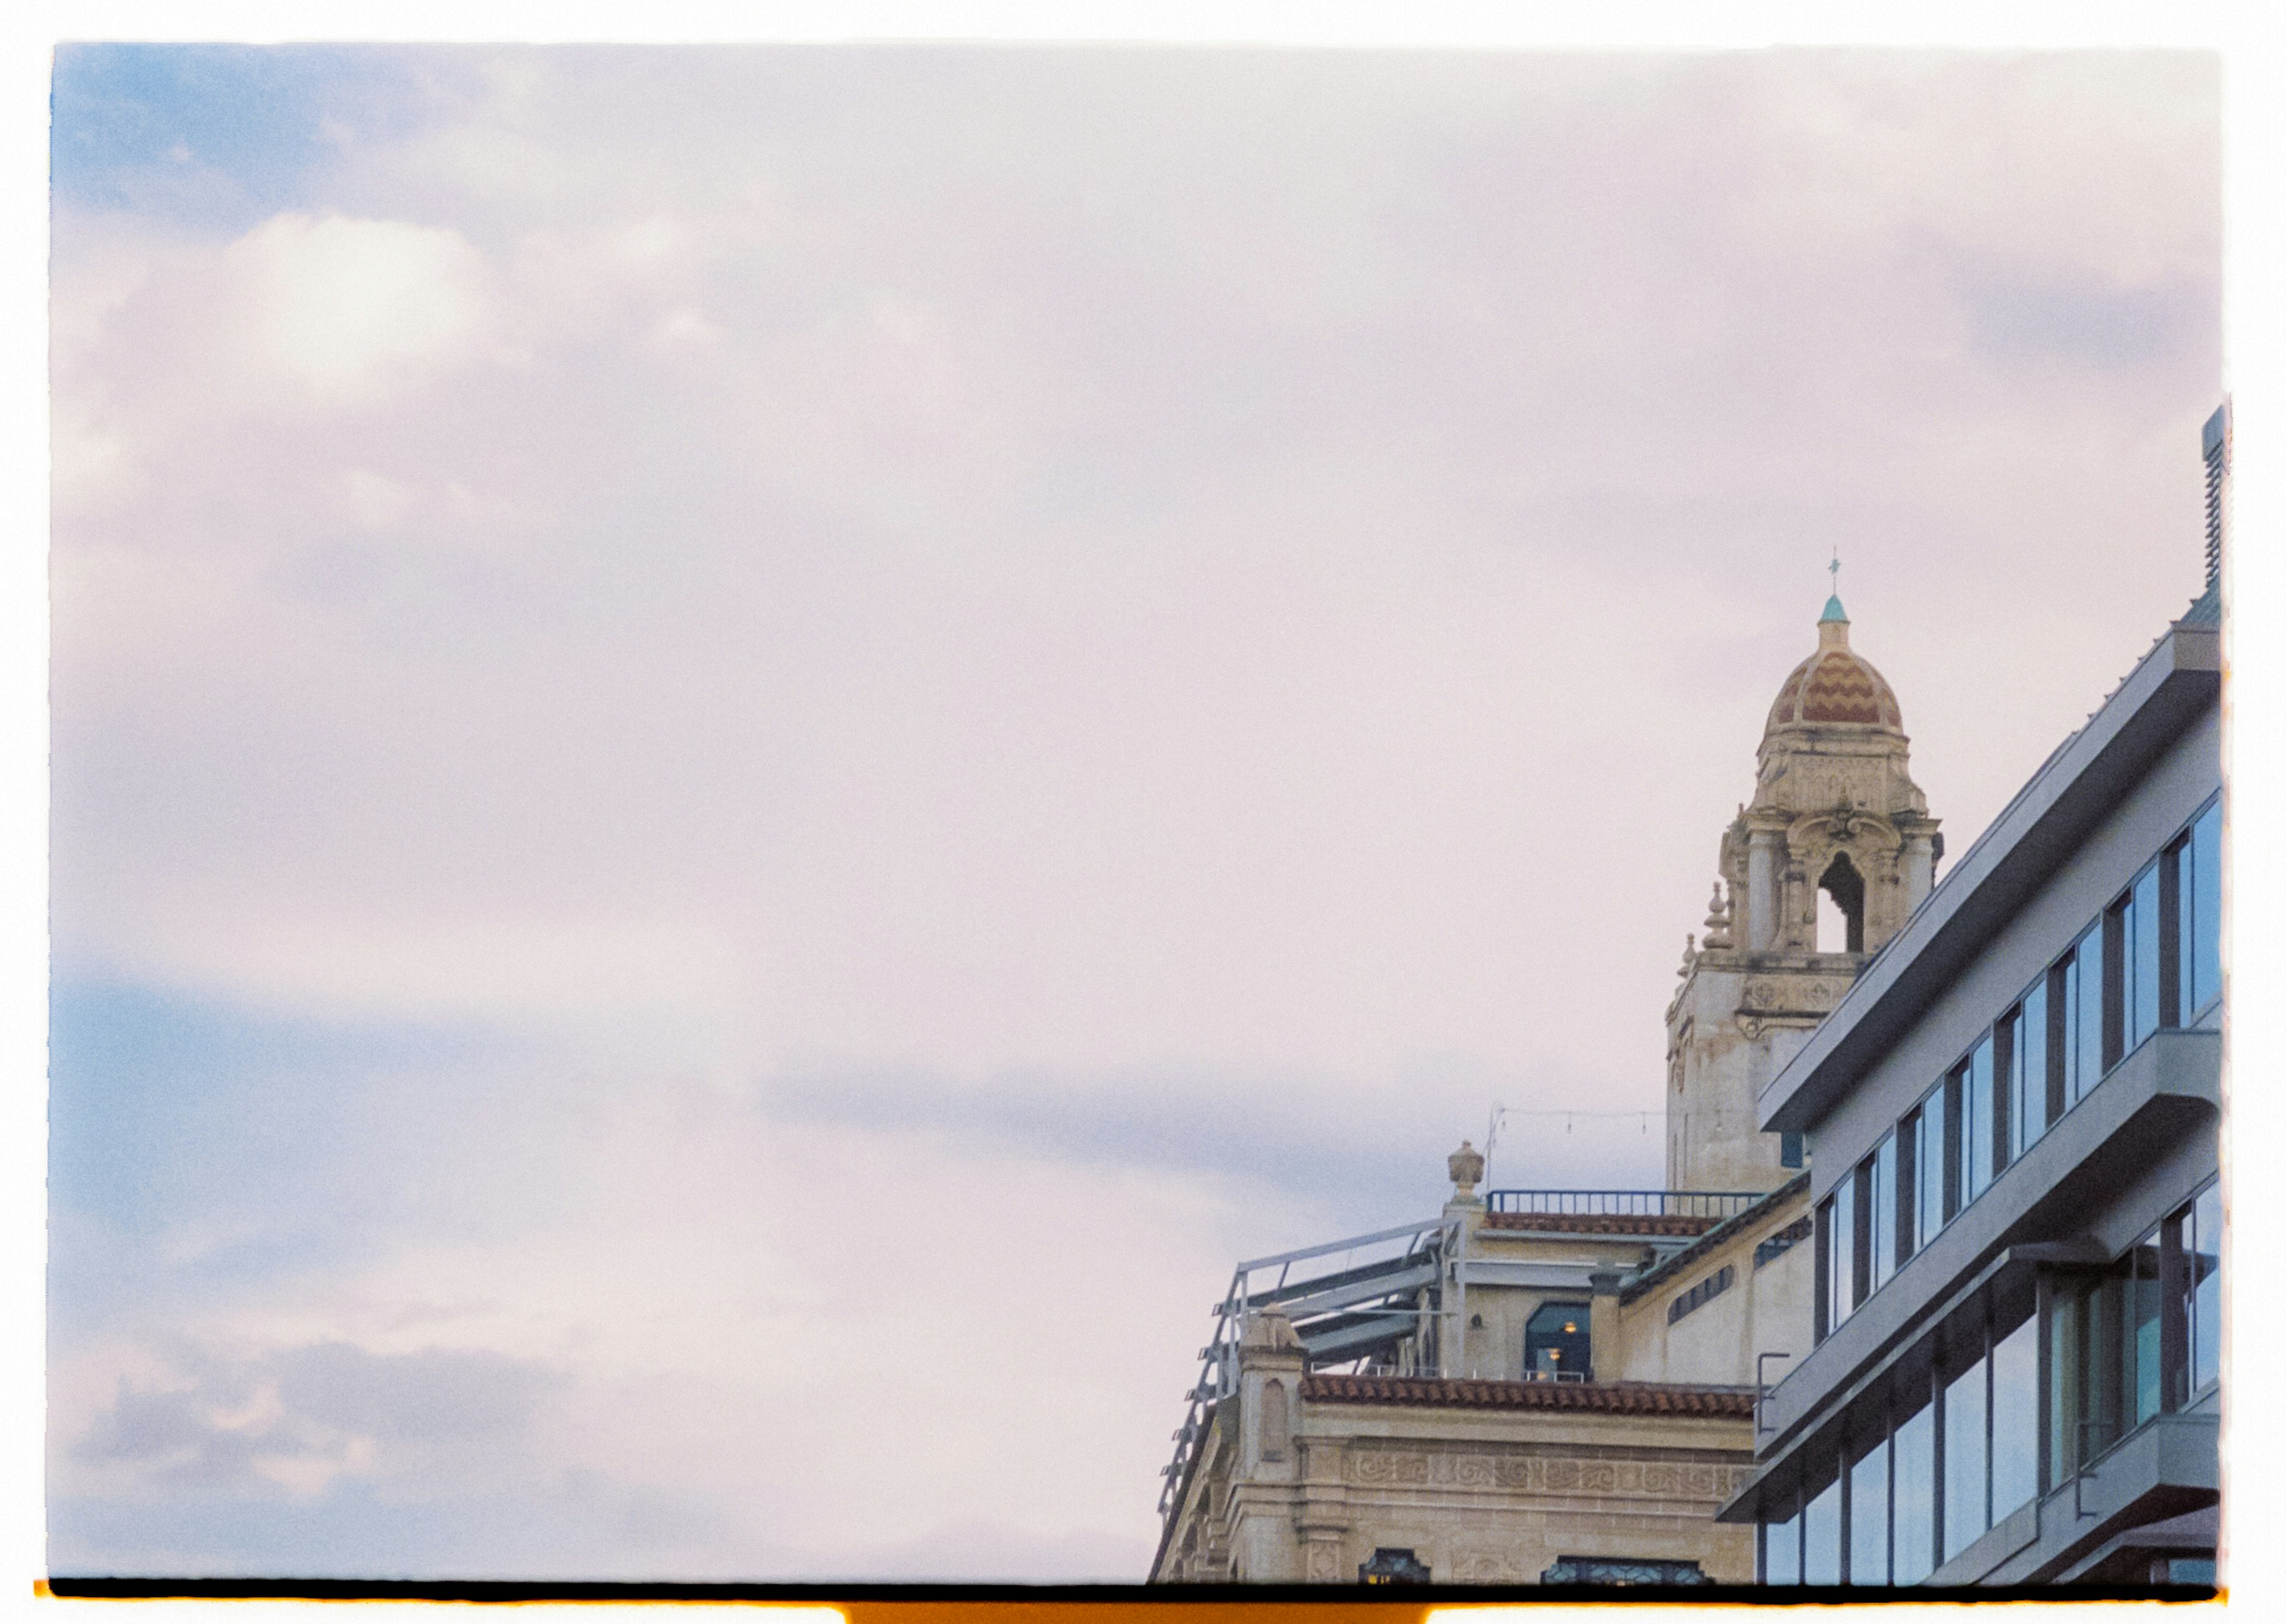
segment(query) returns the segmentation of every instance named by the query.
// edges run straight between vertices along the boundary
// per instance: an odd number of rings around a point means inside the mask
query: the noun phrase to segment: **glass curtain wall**
[[[1828,1252],[1822,1284],[1828,1293],[1819,1335],[1836,1325],[2049,1131],[2123,1056],[2163,1027],[2205,1023],[2219,998],[2219,801],[2209,805],[1983,1035],[1935,1088],[1886,1136],[1856,1179],[1845,1181],[1836,1198],[1856,1205],[1833,1215],[1849,1244]]]

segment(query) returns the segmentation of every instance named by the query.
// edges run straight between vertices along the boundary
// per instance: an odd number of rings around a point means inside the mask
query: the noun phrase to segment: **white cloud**
[[[455,367],[472,359],[488,318],[485,266],[477,250],[455,232],[400,222],[288,214],[273,217],[225,249],[223,268],[238,283],[249,340],[278,372],[304,382],[322,399],[367,402]]]

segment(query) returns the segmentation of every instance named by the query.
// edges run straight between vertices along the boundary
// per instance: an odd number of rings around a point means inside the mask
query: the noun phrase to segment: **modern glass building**
[[[2209,587],[2079,731],[2065,741],[1863,974],[1825,1023],[1758,1098],[1762,1129],[1804,1135],[1810,1150],[1816,1273],[1814,1345],[1763,1402],[1754,1477],[1720,1515],[1757,1525],[1758,1570],[1764,1583],[1863,1586],[2212,1582],[2217,1537],[2223,1210],[2218,1177],[2224,991],[2220,925],[2223,829],[2218,562],[2211,552]]]

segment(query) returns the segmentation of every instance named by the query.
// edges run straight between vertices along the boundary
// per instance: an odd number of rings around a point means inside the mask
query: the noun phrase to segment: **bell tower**
[[[1908,770],[1908,745],[1896,700],[1885,679],[1849,647],[1849,622],[1836,591],[1817,623],[1818,648],[1785,678],[1770,713],[1758,753],[1754,795],[1721,837],[1717,879],[1702,941],[1687,942],[1680,987],[1667,1010],[1667,1183],[1674,1189],[1770,1190],[1789,1177],[1801,1158],[1790,1142],[1755,1129],[1755,1097],[1835,1005],[1872,953],[1897,932],[1932,887],[1943,840]],[[1820,894],[1831,906],[1827,938],[1820,941]]]

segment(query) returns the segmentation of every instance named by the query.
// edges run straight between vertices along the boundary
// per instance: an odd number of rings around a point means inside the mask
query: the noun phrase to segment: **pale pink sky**
[[[1442,1198],[1441,1157],[1491,1107],[1658,1109],[1666,1001],[1777,683],[1809,649],[1836,546],[1856,643],[1899,693],[1919,782],[1958,852],[2200,587],[2198,426],[2219,397],[2217,72],[2201,55],[1769,54],[1708,57],[909,49],[66,52],[59,70],[54,246],[55,1565],[736,1577],[1139,1574],[1176,1401],[1232,1259],[1423,1216]],[[1517,1135],[1502,1183],[1655,1183],[1658,1137]]]

